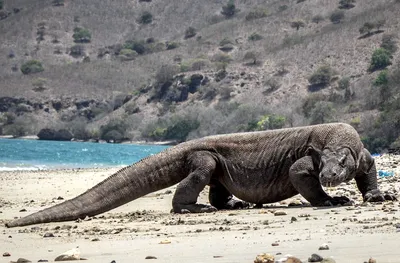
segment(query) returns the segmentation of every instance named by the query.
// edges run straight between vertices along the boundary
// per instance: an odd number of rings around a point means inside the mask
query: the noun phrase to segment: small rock
[[[3,253],[3,257],[9,257],[12,255],[8,252],[4,252],[6,253]]]
[[[377,261],[375,259],[371,258],[368,260],[368,263],[376,263]]]
[[[24,208],[25,209],[22,209],[18,212],[26,212],[28,211]]]
[[[284,211],[280,210],[276,211],[274,213],[275,216],[283,216],[288,214]]]
[[[95,238],[90,241],[95,242],[100,241],[100,239],[99,238]]]
[[[117,263],[115,262],[117,261],[113,260],[109,263]]]
[[[29,260],[24,258],[20,258],[15,262],[18,263],[26,263],[33,262]]]
[[[329,246],[326,244],[322,244],[319,248],[319,250],[329,250]]]
[[[323,259],[320,255],[316,254],[312,254],[310,258],[309,257],[308,262],[321,262]]]
[[[146,256],[145,259],[157,259],[157,257],[153,256]]]
[[[270,245],[274,246],[279,246],[279,243],[275,242]]]
[[[81,260],[80,256],[80,252],[78,248],[74,248],[74,249],[69,250],[63,253],[57,257],[56,257],[54,261],[60,261],[77,260]]]
[[[285,262],[286,263],[301,263],[303,262],[299,259],[295,257],[291,256],[290,257],[289,256]]]
[[[159,243],[160,244],[169,244],[172,242],[169,240],[164,240]]]
[[[64,200],[64,198],[60,196],[56,198],[58,199],[56,200]]]
[[[297,218],[295,217],[291,217],[291,221],[292,223],[297,221]]]
[[[256,260],[255,258],[254,263],[274,263],[275,261],[275,259],[273,255],[264,253],[262,254],[257,255]]]
[[[54,237],[55,237],[53,233],[47,232],[49,233],[45,233],[43,237],[45,238]]]
[[[50,262],[47,260],[41,259],[39,260],[37,261],[39,262]]]

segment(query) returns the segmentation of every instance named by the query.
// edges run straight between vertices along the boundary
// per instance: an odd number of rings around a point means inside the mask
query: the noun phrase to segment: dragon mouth
[[[321,185],[325,187],[335,187],[341,184],[343,182],[340,180],[320,180]]]

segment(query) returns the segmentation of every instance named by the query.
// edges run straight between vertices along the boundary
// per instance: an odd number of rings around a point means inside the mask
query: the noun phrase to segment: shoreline
[[[73,142],[87,142],[96,143],[125,144],[149,145],[172,146],[179,144],[178,142],[174,141],[156,141],[152,142],[146,141],[128,141],[130,140],[119,142],[108,142],[104,140],[96,140],[92,139],[86,140],[79,140],[73,139],[69,141],[57,140],[50,140],[52,141]],[[11,135],[0,135],[0,139],[9,139],[34,140],[39,140],[38,136],[34,135],[30,135],[18,137],[15,137]]]

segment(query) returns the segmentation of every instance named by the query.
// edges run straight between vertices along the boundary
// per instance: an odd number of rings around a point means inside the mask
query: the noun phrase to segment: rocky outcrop
[[[49,140],[66,141],[70,141],[73,137],[73,136],[69,131],[65,129],[61,129],[57,131],[53,129],[46,128],[41,130],[40,131],[37,135],[40,141],[41,140]]]

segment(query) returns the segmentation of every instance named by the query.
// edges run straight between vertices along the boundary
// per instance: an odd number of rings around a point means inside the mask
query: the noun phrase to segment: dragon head
[[[356,161],[351,152],[349,148],[345,147],[345,148],[334,149],[326,148],[322,151],[318,151],[318,157],[313,156],[313,159],[316,160],[317,164],[319,168],[319,179],[322,186],[329,187],[333,187],[338,185],[343,182],[347,182],[353,178],[356,167]]]

